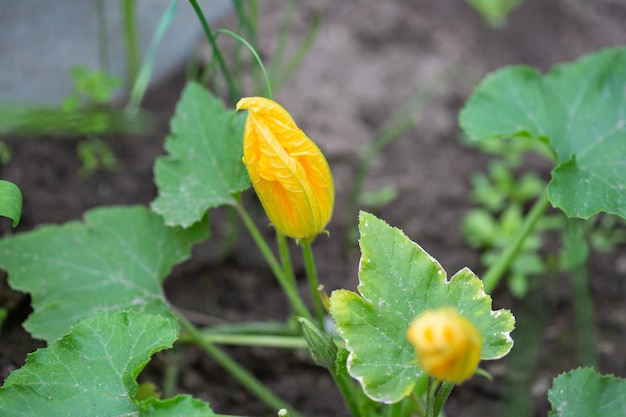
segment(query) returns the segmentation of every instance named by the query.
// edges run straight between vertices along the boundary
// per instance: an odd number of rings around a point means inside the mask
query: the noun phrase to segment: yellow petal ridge
[[[249,110],[244,131],[244,161],[254,188],[267,214],[274,226],[279,232],[295,239],[312,238],[324,230],[331,217],[334,204],[334,186],[329,166],[323,154],[314,142],[297,126],[289,113],[280,105],[272,100],[260,97],[249,97],[240,99],[236,106],[237,110]]]

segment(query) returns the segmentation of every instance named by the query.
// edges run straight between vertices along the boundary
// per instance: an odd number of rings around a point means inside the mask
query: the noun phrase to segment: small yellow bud
[[[252,184],[270,220],[278,232],[295,239],[303,239],[312,238],[323,231],[331,218],[334,202],[334,185],[330,169],[324,156],[316,145],[297,126],[287,111],[276,102],[262,97],[241,98],[237,104],[236,110],[247,109],[248,113],[244,133],[244,159]]]
[[[415,349],[419,366],[429,375],[438,379],[458,384],[471,377],[480,361],[482,344],[480,333],[473,323],[461,315],[452,307],[433,310],[427,310],[417,317],[410,325],[407,332],[407,337]]]

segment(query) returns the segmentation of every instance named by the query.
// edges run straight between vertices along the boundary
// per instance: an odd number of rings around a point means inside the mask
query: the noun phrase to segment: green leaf
[[[250,185],[248,176],[242,160],[243,132],[245,113],[238,113],[225,109],[221,101],[207,92],[200,84],[189,82],[185,88],[177,105],[176,113],[171,122],[171,133],[164,144],[169,155],[157,159],[155,166],[155,179],[160,194],[152,204],[152,209],[164,217],[167,225],[178,225],[187,227],[202,219],[208,209],[222,205],[235,203],[233,194],[246,190]]]
[[[0,216],[7,217],[13,221],[12,224],[15,228],[19,223],[22,207],[22,195],[20,189],[14,184],[8,181],[0,180]]]
[[[505,23],[507,15],[521,4],[523,0],[466,0],[476,11],[480,13],[485,20],[491,25],[495,27],[500,27]]]
[[[440,264],[399,230],[370,214],[362,212],[360,216],[360,245],[362,253],[359,270],[360,283],[358,289],[361,295],[345,290],[334,291],[330,297],[331,313],[339,333],[344,340],[349,351],[348,369],[351,375],[361,383],[366,394],[377,401],[392,403],[399,401],[411,392],[417,380],[423,373],[416,364],[415,351],[406,338],[406,332],[411,321],[425,310],[447,306],[453,306],[479,329],[484,343],[481,354],[482,359],[497,359],[507,354],[514,343],[508,334],[514,329],[514,318],[508,310],[491,311],[491,297],[484,293],[480,279],[467,269],[462,269],[448,281]]]
[[[602,210],[626,218],[626,96],[623,89],[626,84],[626,48],[614,48],[600,51],[586,56],[575,62],[556,66],[545,77],[532,68],[518,66],[505,68],[486,77],[477,88],[460,114],[460,125],[472,140],[513,137],[527,137],[548,141],[557,161],[548,189],[550,200],[554,206],[562,209],[567,216],[586,219]]]
[[[178,417],[182,416],[187,417],[208,417],[217,416],[213,412],[208,404],[200,400],[191,397],[187,395],[177,395],[176,397],[164,400],[158,400],[153,398],[139,405],[141,417]]]
[[[203,240],[207,237],[207,223],[200,223],[189,229],[165,227],[162,218],[143,206],[99,208],[85,213],[84,223],[74,221],[61,226],[44,226],[34,231],[15,235],[0,242],[0,267],[8,272],[10,285],[14,288],[31,294],[34,312],[25,323],[25,328],[35,337],[51,342],[68,332],[72,325],[96,312],[131,310],[164,315],[169,314],[169,308],[160,285],[173,266],[189,258],[191,245]]]
[[[307,319],[302,317],[298,317],[298,321],[300,325],[303,336],[309,346],[309,349],[314,360],[317,365],[332,369],[335,365],[337,359],[338,349],[331,336],[321,331]]]
[[[601,416],[622,416],[626,407],[626,380],[608,375],[601,375],[591,368],[582,368],[559,375],[554,379],[552,388],[548,391],[548,398],[552,406],[549,417],[578,417]]]
[[[155,399],[145,402],[136,402],[135,397],[137,390],[136,377],[148,362],[151,355],[158,351],[172,346],[177,337],[178,329],[174,322],[163,317],[134,312],[120,312],[116,313],[102,312],[94,315],[75,326],[70,333],[52,344],[29,355],[23,367],[11,373],[0,390],[0,414],[16,417],[27,416],[65,417],[80,416],[178,416],[182,415],[209,416],[214,415],[207,404],[183,396],[161,402]],[[200,409],[204,410],[203,414],[198,413]],[[186,412],[195,410],[195,414]]]
[[[397,187],[393,186],[385,186],[375,191],[363,191],[359,197],[360,203],[365,206],[372,207],[381,207],[391,203],[397,198],[399,193]]]

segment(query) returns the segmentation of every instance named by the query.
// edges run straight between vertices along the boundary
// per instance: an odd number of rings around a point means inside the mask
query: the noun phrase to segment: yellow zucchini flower
[[[324,156],[314,142],[307,137],[303,131],[298,128],[289,113],[281,106],[272,100],[260,97],[241,98],[237,104],[236,110],[247,109],[248,113],[244,132],[244,162],[254,188],[270,220],[278,232],[295,239],[311,239],[324,230],[331,217],[334,203],[334,184],[329,166]]]
[[[429,375],[438,379],[458,384],[471,377],[476,369],[481,357],[482,341],[481,335],[473,323],[461,315],[452,307],[433,310],[427,310],[417,317],[410,325],[407,332],[407,337],[415,349],[419,366]]]

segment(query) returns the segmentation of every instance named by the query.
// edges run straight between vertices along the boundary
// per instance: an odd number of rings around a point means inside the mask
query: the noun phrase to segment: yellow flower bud
[[[324,156],[316,145],[296,125],[289,113],[276,102],[262,97],[241,98],[237,104],[236,110],[247,109],[248,113],[244,133],[244,159],[252,184],[269,218],[278,232],[295,239],[303,239],[312,238],[324,230],[331,217],[334,203],[334,186],[329,166]]]
[[[415,349],[419,366],[429,375],[438,379],[458,384],[471,377],[480,361],[482,344],[482,339],[478,330],[472,322],[459,314],[454,308],[447,307],[435,310],[427,310],[417,317],[410,325],[407,332],[407,337]]]

